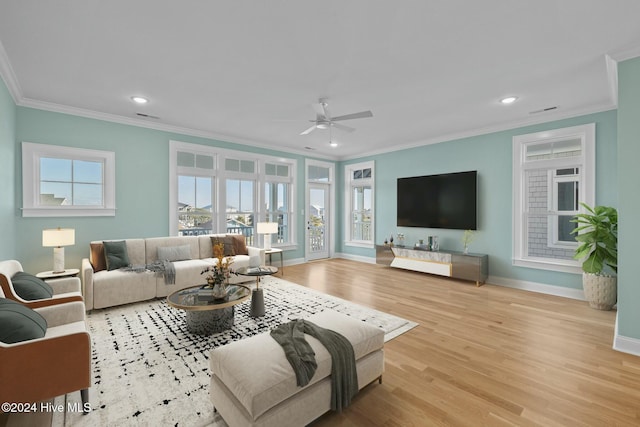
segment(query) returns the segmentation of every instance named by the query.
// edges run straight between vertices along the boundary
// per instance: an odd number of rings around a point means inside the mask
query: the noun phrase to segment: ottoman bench
[[[210,394],[214,409],[218,411],[229,426],[237,427],[250,426],[304,426],[330,410],[331,384],[331,356],[320,342],[309,335],[304,336],[316,353],[317,371],[306,387],[297,387],[295,373],[286,358],[282,347],[270,336],[269,331],[261,334],[214,349],[210,353],[210,365],[212,372]],[[381,382],[384,365],[384,332],[378,328],[332,310],[327,310],[306,318],[319,326],[339,332],[350,341],[354,349],[358,379],[358,388],[361,389],[377,379]]]

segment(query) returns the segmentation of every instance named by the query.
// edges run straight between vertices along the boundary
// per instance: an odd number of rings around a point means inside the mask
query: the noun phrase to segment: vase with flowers
[[[216,265],[209,266],[202,270],[201,275],[206,275],[205,278],[207,284],[203,286],[203,289],[209,290],[214,299],[218,299],[225,298],[227,294],[227,287],[228,281],[231,271],[230,267],[234,261],[232,257],[224,257],[224,243],[215,243],[213,246],[213,254],[216,261]]]

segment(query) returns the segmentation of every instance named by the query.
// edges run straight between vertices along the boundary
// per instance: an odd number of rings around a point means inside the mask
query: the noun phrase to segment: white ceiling
[[[640,55],[640,0],[422,0],[408,1],[336,0],[312,1],[80,0],[3,0],[0,4],[0,72],[18,104],[199,135],[230,141],[337,159],[343,159],[614,108],[616,104],[616,63],[606,58],[623,59]],[[332,116],[370,110],[375,117],[342,122],[357,129],[353,134],[332,130],[339,147],[330,148],[328,130],[317,130],[308,135],[299,135],[316,116],[310,105],[327,96]],[[141,94],[151,101],[145,106],[134,105],[129,97]],[[498,100],[509,94],[520,98],[510,106],[501,105]],[[551,107],[558,109],[535,114],[530,112]],[[138,112],[159,118],[140,118]]]

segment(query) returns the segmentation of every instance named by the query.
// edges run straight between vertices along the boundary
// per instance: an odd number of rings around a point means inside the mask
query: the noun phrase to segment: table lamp
[[[65,271],[64,262],[64,246],[75,245],[75,229],[67,229],[57,228],[55,229],[44,229],[42,235],[42,243],[43,247],[54,247],[53,268],[53,273],[61,273]]]
[[[278,232],[278,223],[274,222],[258,222],[257,225],[257,234],[263,234],[264,242],[264,249],[267,250],[271,249],[271,234],[274,234]]]

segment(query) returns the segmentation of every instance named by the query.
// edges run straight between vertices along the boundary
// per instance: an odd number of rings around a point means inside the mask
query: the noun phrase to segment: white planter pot
[[[585,296],[591,307],[600,310],[611,310],[617,301],[617,278],[613,276],[594,274],[583,272],[583,287]]]

